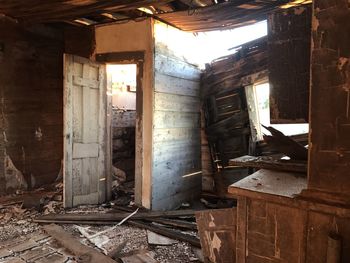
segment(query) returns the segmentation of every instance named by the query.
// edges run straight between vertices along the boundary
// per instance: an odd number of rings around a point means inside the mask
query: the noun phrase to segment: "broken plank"
[[[186,229],[193,230],[197,230],[197,224],[193,222],[183,221],[185,220],[167,219],[161,219],[156,218],[154,219],[144,219],[147,221],[153,222],[157,223],[174,227]]]
[[[187,242],[192,245],[196,247],[201,247],[199,239],[193,236],[187,235],[170,229],[164,228],[166,227],[157,226],[145,223],[138,221],[128,221],[128,224],[136,227],[146,229],[158,234],[171,238],[181,241]]]
[[[49,224],[53,223],[58,224],[70,224],[89,225],[116,225],[117,223],[118,222],[108,221],[100,221],[96,220],[92,221],[76,220],[64,220],[42,219],[35,219],[34,222],[38,223]]]
[[[122,257],[121,260],[124,263],[157,263],[159,262],[154,259],[154,252],[146,250],[140,250],[136,251],[133,251]]]
[[[273,157],[267,156],[261,156],[257,157],[247,155],[229,160],[229,166],[235,166],[248,167],[260,169],[268,169],[272,170],[285,171],[305,173],[307,172],[307,162],[303,161],[286,160],[278,159]]]
[[[291,158],[291,159],[300,160],[307,160],[308,156],[308,149],[288,136],[284,135],[283,133],[276,129],[270,126],[268,127],[261,125],[270,132],[272,136],[266,135],[263,136],[265,142],[273,148],[280,152],[285,154]]]
[[[149,245],[154,245],[159,246],[157,245],[166,246],[172,245],[178,243],[178,241],[173,239],[171,239],[162,235],[160,235],[151,231],[147,230],[147,240]]]
[[[45,215],[34,220],[36,222],[43,222],[44,219],[46,222],[53,221],[51,222],[60,221],[106,221],[119,222],[131,214],[129,213],[109,213],[105,214],[82,214],[84,215],[78,214],[53,214]],[[132,219],[161,218],[173,218],[185,216],[195,216],[195,210],[174,210],[176,211],[154,212],[141,212],[136,214],[132,216]]]
[[[63,246],[71,252],[76,256],[84,260],[83,261],[87,263],[90,262],[92,263],[95,262],[113,263],[117,262],[94,249],[82,244],[75,238],[64,230],[60,226],[53,224],[50,225],[47,225],[43,227],[46,232],[55,239]]]
[[[197,230],[197,226],[196,223],[183,220],[174,219],[160,218],[153,218],[149,219],[145,218],[144,220],[146,221],[153,222],[161,224],[175,227],[192,230]],[[133,212],[133,209],[127,207],[117,206],[116,205],[112,208],[119,210],[129,212]]]

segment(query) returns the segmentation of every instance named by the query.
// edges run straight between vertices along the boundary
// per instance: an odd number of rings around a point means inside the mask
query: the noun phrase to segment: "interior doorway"
[[[131,202],[134,202],[135,180],[136,142],[136,118],[137,114],[136,110],[137,84],[137,64],[132,63],[128,64],[107,64],[107,74],[109,88],[112,92],[112,119],[111,123],[112,127],[112,158],[113,168],[112,197],[118,205],[127,205]]]

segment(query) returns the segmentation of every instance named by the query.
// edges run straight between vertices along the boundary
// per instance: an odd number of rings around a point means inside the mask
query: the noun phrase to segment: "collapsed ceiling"
[[[310,3],[313,0],[297,0],[293,1],[283,0],[174,0],[49,0],[28,0],[24,1],[20,0],[0,0],[0,13],[15,19],[21,22],[32,23],[39,23],[62,22],[88,26],[107,23],[129,20],[141,19],[147,17],[153,17],[183,30],[188,31],[206,31],[239,27],[261,21],[266,19],[268,13],[277,9],[283,8],[287,8],[298,5]]]

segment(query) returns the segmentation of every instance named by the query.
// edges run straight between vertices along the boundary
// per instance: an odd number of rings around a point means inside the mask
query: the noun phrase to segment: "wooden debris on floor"
[[[106,224],[110,223],[117,224],[117,222],[129,218],[126,222],[129,225],[149,230],[156,233],[167,237],[186,242],[196,247],[200,247],[200,243],[198,238],[169,228],[169,224],[172,228],[177,227],[181,229],[185,228],[193,230],[194,226],[189,222],[178,219],[182,217],[190,217],[194,218],[195,211],[191,210],[174,210],[176,211],[156,212],[142,212],[131,214],[130,213],[118,212],[102,214],[55,214],[42,216],[34,220],[36,223],[48,223],[71,224],[81,224],[85,222],[88,224]],[[89,239],[92,239],[85,231],[85,229],[79,227],[79,232],[84,231],[83,235]],[[168,221],[166,220],[169,218],[177,218],[177,220]],[[149,222],[144,222],[145,218]]]
[[[200,243],[198,238],[194,236],[188,235],[190,234],[185,234],[179,231],[177,231],[161,226],[145,223],[138,221],[129,221],[129,224],[133,226],[141,228],[150,230],[158,234],[166,236],[177,240],[186,242],[196,247],[200,247]]]
[[[247,167],[257,169],[262,169],[253,174],[255,175],[252,179],[251,175],[234,184],[235,185],[237,184],[251,182],[251,186],[257,184],[254,191],[258,191],[258,188],[265,187],[262,182],[258,182],[259,174],[278,174],[278,178],[276,180],[288,181],[289,175],[292,174],[292,177],[306,177],[307,171],[307,163],[308,149],[303,146],[303,141],[304,135],[296,136],[294,137],[300,141],[295,140],[291,136],[287,136],[278,130],[272,127],[262,126],[272,134],[263,136],[264,140],[270,148],[277,150],[278,153],[270,156],[258,156],[256,157],[247,155],[236,158],[229,161],[230,165],[234,166]],[[274,184],[270,182],[270,184],[274,185],[278,188],[278,182]],[[273,188],[267,191],[273,192]],[[279,178],[284,176],[285,174],[286,178]],[[283,190],[288,192],[287,190]]]
[[[25,236],[23,236],[6,241],[0,243],[0,262],[4,263],[17,262],[23,262],[21,263],[30,262],[42,263],[63,262],[77,262],[73,258],[74,256],[68,251],[58,245],[55,240],[48,235],[39,230],[39,231],[33,233]],[[71,261],[67,261],[71,259]]]
[[[186,211],[152,212],[150,217],[143,220],[130,218],[121,226],[117,225],[118,221],[101,221],[99,225],[94,222],[84,221],[84,226],[77,222],[63,222],[62,227],[67,234],[73,236],[76,243],[80,242],[84,246],[88,246],[99,254],[107,257],[118,262],[170,262],[174,263],[191,262],[198,262],[198,257],[195,253],[194,247],[190,242],[200,247],[193,210]],[[21,202],[7,202],[0,205],[0,262],[50,263],[97,262],[91,260],[91,255],[76,256],[80,254],[67,251],[64,244],[60,244],[50,236],[46,234],[49,243],[30,240],[35,233],[43,233],[43,226],[33,222],[35,217],[43,217],[43,211],[39,212],[34,208],[30,209],[24,209]],[[124,208],[124,212],[118,211],[109,204],[98,206],[81,206],[72,209],[59,211],[63,214],[84,216],[93,213],[97,215],[105,215],[109,213],[130,214],[135,208]],[[160,238],[161,233],[164,240],[176,236],[169,245],[155,244],[148,238],[147,228]],[[13,244],[21,244],[24,248],[23,253],[30,253],[27,258],[22,257],[22,252],[13,253],[5,248]],[[60,236],[56,239],[65,239],[65,235]],[[144,253],[139,251],[151,251],[152,253]],[[150,212],[140,209],[144,214]],[[61,216],[55,213],[49,216]],[[33,262],[31,258],[37,259]],[[54,245],[49,242],[53,241]],[[185,242],[180,240],[190,241]]]
[[[103,214],[53,214],[45,215],[35,219],[35,222],[42,223],[53,223],[56,221],[62,221],[60,222],[69,221],[77,221],[81,222],[86,221],[95,222],[93,221],[100,222],[111,221],[115,223],[122,220],[131,214],[129,213],[107,213]],[[187,216],[195,216],[195,210],[173,210],[175,211],[153,212],[140,212],[132,216],[133,220],[137,219],[154,218],[175,218]]]
[[[117,262],[94,249],[82,244],[75,238],[70,234],[62,229],[60,226],[53,224],[49,225],[43,226],[43,229],[59,243],[75,255],[81,263],[82,262],[90,263],[97,262],[114,263]]]
[[[285,154],[292,159],[299,160],[307,160],[308,156],[308,151],[305,147],[288,136],[284,135],[283,133],[276,129],[272,127],[270,127],[262,126],[266,129],[271,133],[271,137],[270,135],[264,135],[263,137],[265,142],[270,145],[281,153]]]
[[[154,259],[154,253],[151,251],[145,250],[142,250],[138,251],[133,251],[131,255],[127,255],[121,258],[122,262],[125,263],[157,263],[159,262]]]
[[[307,162],[305,161],[287,160],[272,156],[261,156],[257,157],[247,155],[240,157],[236,158],[229,161],[230,165],[234,166],[249,167],[259,169],[266,169],[282,171],[298,172],[306,174],[307,170]]]
[[[165,246],[174,244],[178,242],[178,241],[163,236],[155,233],[151,231],[147,230],[147,236],[148,244],[153,245],[165,245]]]
[[[256,142],[255,149],[256,149],[255,154],[257,156],[268,156],[277,154],[281,153],[276,149],[274,148],[263,140],[261,141]],[[304,146],[308,145],[308,133],[306,133],[302,134],[288,136],[292,139],[298,143]]]
[[[107,252],[104,248],[103,246],[109,242],[109,239],[107,235],[104,235],[104,233],[111,231],[113,231],[114,226],[104,231],[96,233],[89,233],[93,231],[88,231],[90,230],[89,228],[91,227],[84,227],[76,225],[76,229],[81,233],[81,235],[88,239],[88,241],[92,243],[92,244],[100,249],[106,254],[107,254]]]

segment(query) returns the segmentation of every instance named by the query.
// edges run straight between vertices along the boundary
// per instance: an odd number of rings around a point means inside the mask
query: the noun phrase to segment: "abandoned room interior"
[[[173,263],[195,262],[218,263],[350,263],[350,83],[350,3],[346,0],[61,0],[44,1],[40,0],[0,0],[0,94],[1,98],[0,137],[0,263],[83,262]]]

